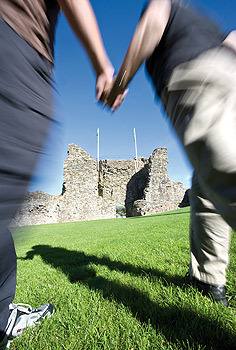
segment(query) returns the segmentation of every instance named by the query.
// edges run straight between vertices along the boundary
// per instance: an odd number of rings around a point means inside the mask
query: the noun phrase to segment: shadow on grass
[[[207,349],[222,350],[222,344],[224,349],[235,350],[236,339],[224,324],[217,319],[211,319],[199,313],[189,307],[179,307],[175,305],[170,305],[168,300],[165,307],[163,302],[160,304],[151,300],[148,295],[134,288],[96,275],[96,271],[88,264],[105,265],[110,269],[142,276],[143,275],[155,276],[166,282],[166,284],[174,284],[182,287],[184,281],[183,277],[168,275],[155,269],[148,269],[135,266],[117,261],[113,261],[107,257],[100,257],[93,255],[88,255],[83,252],[72,251],[62,248],[45,245],[36,245],[27,254],[25,258],[20,258],[23,260],[33,259],[34,256],[40,255],[44,262],[55,268],[60,269],[69,279],[71,283],[80,282],[92,289],[102,291],[103,297],[111,300],[115,300],[129,308],[134,317],[147,324],[150,324],[167,338],[167,340],[173,342],[177,341],[186,342],[187,341],[191,349],[197,349],[196,344],[200,345],[202,349]],[[157,296],[157,300],[165,299],[165,295]]]

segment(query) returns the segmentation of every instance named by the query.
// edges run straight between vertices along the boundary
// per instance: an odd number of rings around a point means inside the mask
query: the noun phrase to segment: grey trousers
[[[48,128],[52,114],[51,63],[42,57],[4,22],[0,19],[0,337],[4,334],[4,330],[7,323],[9,312],[9,304],[13,301],[16,288],[16,255],[12,236],[8,228],[16,212],[24,198],[25,193]]]
[[[191,251],[190,273],[202,282],[214,285],[224,285],[226,281],[226,271],[229,259],[229,249],[231,228],[236,229],[236,54],[228,48],[221,47],[216,49],[209,50],[192,61],[180,65],[174,69],[162,97],[164,106],[173,126],[176,131],[195,170],[192,183],[191,200],[190,243]]]

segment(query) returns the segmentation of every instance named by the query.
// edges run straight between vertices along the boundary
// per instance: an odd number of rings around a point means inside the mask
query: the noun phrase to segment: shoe
[[[52,304],[48,303],[36,309],[32,309],[30,305],[24,304],[15,304],[11,303],[9,306],[10,313],[5,331],[8,342],[6,345],[5,349],[8,349],[12,340],[20,336],[26,328],[33,328],[42,321],[47,318],[51,317],[55,310]]]
[[[228,303],[226,297],[225,287],[224,286],[207,284],[201,281],[190,275],[189,271],[185,276],[187,284],[187,285],[192,286],[196,288],[204,295],[212,297],[214,301],[218,304],[222,304],[227,307],[228,307]]]

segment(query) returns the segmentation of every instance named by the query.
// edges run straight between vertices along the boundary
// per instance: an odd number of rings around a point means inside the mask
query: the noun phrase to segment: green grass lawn
[[[105,349],[109,350],[174,349],[213,349],[236,349],[236,283],[235,279],[236,261],[236,235],[232,234],[231,259],[228,275],[227,291],[230,308],[217,305],[193,289],[184,287],[184,276],[188,269],[189,258],[188,228],[189,224],[189,208],[184,208],[179,210],[147,217],[43,225],[13,229],[18,257],[18,282],[15,302],[24,302],[36,307],[50,301],[57,310],[53,317],[32,330],[28,330],[12,344],[12,349],[43,349],[92,350]]]

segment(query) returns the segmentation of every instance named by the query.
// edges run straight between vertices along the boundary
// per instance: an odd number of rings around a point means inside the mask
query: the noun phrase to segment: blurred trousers
[[[38,156],[40,152],[52,115],[52,95],[51,82],[52,64],[44,58],[16,33],[4,21],[0,20],[0,337],[3,336],[9,314],[9,305],[14,299],[16,287],[16,255],[12,236],[8,228],[19,207],[22,202]]]
[[[229,260],[229,251],[231,228],[236,229],[236,54],[228,48],[222,46],[205,52],[193,60],[180,65],[175,68],[161,97],[164,106],[168,116],[183,145],[189,159],[194,169],[190,201],[191,205],[190,236],[191,261],[190,266],[190,272],[194,277],[203,282],[214,285],[226,285],[226,271]]]

